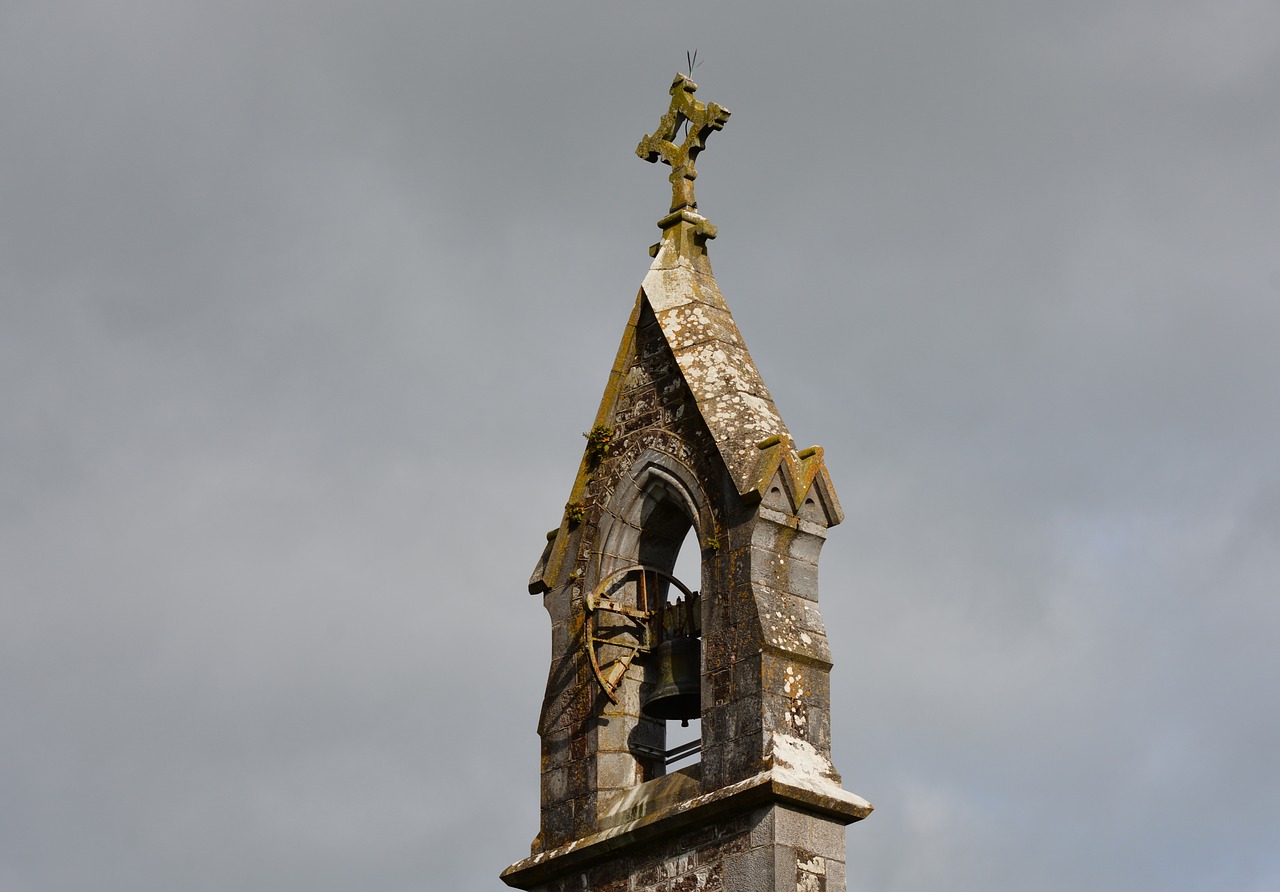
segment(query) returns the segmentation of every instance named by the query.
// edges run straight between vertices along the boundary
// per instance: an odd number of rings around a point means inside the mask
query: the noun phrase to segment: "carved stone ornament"
[[[692,97],[698,86],[686,75],[677,72],[670,88],[671,99],[669,108],[653,134],[644,136],[636,150],[638,156],[651,163],[660,160],[671,167],[672,201],[669,211],[674,212],[686,207],[697,209],[693,183],[697,175],[694,165],[697,156],[704,148],[706,139],[712,131],[722,130],[731,113],[717,103],[703,104]],[[688,124],[684,140],[679,145],[675,143],[681,124]]]

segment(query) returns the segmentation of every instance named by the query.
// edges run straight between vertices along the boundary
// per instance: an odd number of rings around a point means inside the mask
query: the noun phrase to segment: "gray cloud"
[[[522,589],[546,528],[556,522],[666,200],[664,175],[631,155],[664,108],[667,79],[697,45],[702,93],[735,113],[700,162],[699,201],[722,231],[712,253],[720,284],[792,431],[824,446],[848,516],[823,555],[823,604],[835,654],[835,756],[849,786],[879,807],[849,832],[851,889],[1268,889],[1280,884],[1273,758],[1280,736],[1273,700],[1280,535],[1276,334],[1280,327],[1280,179],[1275,176],[1280,17],[1268,2],[742,6],[611,8],[478,4],[441,9],[391,3],[157,4],[11,4],[0,16],[0,101],[7,161],[0,170],[0,523],[1,887],[11,889],[491,889],[537,831],[537,721],[548,647],[546,614]]]

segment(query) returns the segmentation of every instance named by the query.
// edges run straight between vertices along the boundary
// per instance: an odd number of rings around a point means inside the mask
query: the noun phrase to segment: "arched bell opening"
[[[651,760],[653,775],[662,774],[678,763],[686,763],[701,751],[701,606],[698,593],[701,574],[700,551],[694,521],[678,491],[667,481],[657,478],[647,490],[647,503],[641,525],[639,557],[641,565],[655,568],[652,610],[650,648],[642,662],[644,674],[640,697],[640,709],[643,720],[661,724],[660,743],[639,749]],[[682,574],[676,572],[678,563],[686,571]]]
[[[668,768],[680,768],[699,759],[701,746],[701,711],[699,707],[698,715],[683,721],[670,721],[666,723],[666,752],[673,754],[666,763]],[[690,587],[702,592],[702,553],[696,530],[690,525],[678,550],[672,572],[675,577]],[[674,603],[674,592],[668,591],[668,604]],[[696,669],[701,676],[702,666],[700,659]]]
[[[668,766],[686,763],[700,750],[701,684],[703,665],[699,635],[701,631],[699,517],[707,514],[706,501],[688,469],[668,456],[650,453],[635,465],[629,480],[616,488],[602,521],[594,578],[608,590],[600,596],[645,614],[642,646],[629,667],[617,675],[618,686],[611,696],[615,705],[606,709],[614,733],[625,730],[627,750],[635,760],[638,780],[652,780],[668,773]],[[672,744],[687,745],[682,756],[671,758]],[[607,648],[600,648],[601,663],[609,656]],[[678,560],[685,575],[676,573]],[[608,681],[608,669],[600,670]]]

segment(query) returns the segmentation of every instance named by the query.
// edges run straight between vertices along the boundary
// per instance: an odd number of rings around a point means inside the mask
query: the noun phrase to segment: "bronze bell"
[[[683,726],[687,726],[689,720],[700,718],[700,640],[696,637],[681,636],[669,638],[660,643],[652,653],[656,670],[656,683],[654,689],[641,703],[641,710],[648,717],[661,720],[680,719]]]

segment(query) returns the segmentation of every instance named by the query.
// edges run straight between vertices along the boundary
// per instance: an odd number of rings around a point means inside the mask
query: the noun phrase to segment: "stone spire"
[[[715,230],[695,209],[693,162],[710,132],[724,127],[728,111],[694,101],[692,80],[677,74],[669,110],[636,153],[671,165],[672,205],[622,338],[564,513],[548,540],[529,583],[551,617],[552,659],[539,729],[542,740],[542,821],[530,857],[507,868],[502,879],[517,888],[610,890],[727,889],[844,891],[844,825],[870,814],[869,803],[844,789],[830,758],[830,650],[818,606],[817,561],[829,529],[844,518],[819,447],[797,450],[731,316],[705,253]],[[679,755],[666,746],[666,716],[649,707],[673,667],[661,664],[671,630],[663,617],[668,589],[679,592],[684,636],[697,636],[692,718],[701,718],[700,763],[668,772]],[[674,580],[675,558],[690,530],[701,554],[700,580]],[[683,144],[674,142],[685,121],[690,124]]]

